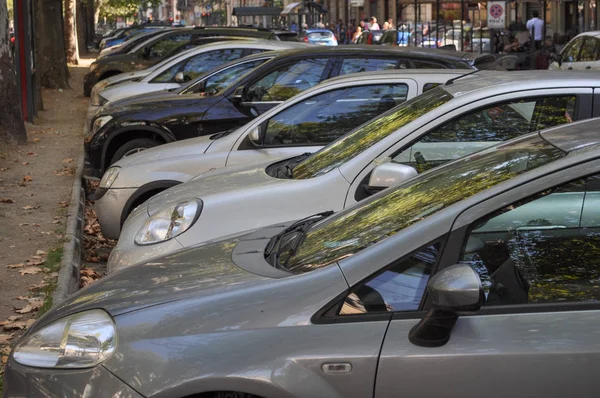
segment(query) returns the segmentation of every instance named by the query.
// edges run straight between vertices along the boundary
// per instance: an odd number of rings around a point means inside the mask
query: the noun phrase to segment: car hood
[[[196,156],[205,152],[214,141],[210,136],[204,136],[195,138],[177,141],[171,143],[148,149],[133,155],[122,158],[114,166],[125,167],[160,161],[175,158],[180,158],[188,156]]]
[[[229,291],[271,279],[247,271],[235,265],[232,261],[232,252],[242,235],[226,240],[189,248],[149,262],[128,268],[110,275],[79,291],[40,319],[36,325],[43,325],[61,317],[78,312],[96,308],[104,309],[114,316],[148,307],[189,297],[201,297],[213,294],[216,290]]]
[[[223,195],[243,195],[243,191],[254,189],[271,189],[272,187],[290,183],[295,180],[280,179],[272,177],[266,173],[266,167],[274,162],[273,161],[253,167],[244,166],[220,168],[203,173],[184,183],[168,189],[152,197],[148,202],[148,213],[151,214],[165,206],[178,203],[191,198],[198,198],[205,200],[210,196],[215,197]]]
[[[153,84],[148,84],[132,79],[121,82],[111,87],[107,87],[101,94],[108,102],[114,102],[126,98],[144,96],[145,99],[146,94],[163,91],[161,85]]]
[[[150,115],[152,109],[156,110],[175,107],[179,106],[181,101],[189,100],[186,95],[179,95],[169,91],[158,91],[156,92],[143,94],[125,98],[109,103],[102,109],[101,114],[118,115],[141,111],[146,111],[145,113]],[[210,105],[214,104],[216,98],[221,99],[218,95],[217,97],[198,97],[196,102],[201,102]]]
[[[123,73],[107,78],[107,87],[127,81],[141,79],[148,75],[154,71],[154,66],[150,68],[137,71]]]

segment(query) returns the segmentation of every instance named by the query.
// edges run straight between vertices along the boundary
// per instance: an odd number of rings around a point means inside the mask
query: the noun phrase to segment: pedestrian
[[[377,22],[377,18],[374,16],[370,17],[369,30],[373,31],[374,30],[380,30],[380,27]]]
[[[389,29],[395,29],[395,25],[393,23],[393,19],[391,18],[389,18],[387,22],[389,26]]]
[[[364,20],[360,20],[358,28],[359,26],[361,29],[361,31],[369,29],[368,28],[368,27],[365,22]]]
[[[344,23],[341,23],[340,26],[339,31],[339,35],[338,44],[346,44],[347,42],[347,34],[346,27]]]
[[[356,44],[358,40],[358,39],[361,35],[362,34],[362,30],[361,26],[357,26],[356,30],[352,38],[352,43]]]
[[[389,29],[389,24],[386,20],[383,24],[383,29],[384,31]]]
[[[540,50],[541,48],[543,37],[543,33],[544,21],[540,20],[538,11],[532,11],[533,18],[527,21],[526,28],[530,31],[530,35],[533,39],[533,42],[536,50]]]

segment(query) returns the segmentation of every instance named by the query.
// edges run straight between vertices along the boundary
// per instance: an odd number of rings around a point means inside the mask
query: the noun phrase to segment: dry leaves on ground
[[[12,316],[4,321],[0,321],[0,326],[6,331],[18,330],[22,330],[27,328],[32,325],[36,321],[33,319],[29,319],[25,321],[21,321],[22,316]]]
[[[29,182],[33,181],[33,178],[29,175],[25,175],[27,176],[24,176],[22,181],[25,182]]]
[[[90,285],[91,284],[102,277],[102,275],[90,268],[82,268],[80,272],[81,276],[80,283],[80,287],[83,288]]]
[[[4,203],[9,204],[15,203],[14,200],[13,200],[9,198],[0,198],[0,203]]]
[[[23,207],[21,207],[25,210],[30,210],[39,209],[39,206],[27,205]]]
[[[43,269],[39,267],[33,266],[31,267],[29,267],[19,270],[19,272],[22,276],[27,275],[34,275],[39,273],[43,271]]]
[[[14,334],[0,334],[0,344],[5,344],[7,343],[13,338]]]

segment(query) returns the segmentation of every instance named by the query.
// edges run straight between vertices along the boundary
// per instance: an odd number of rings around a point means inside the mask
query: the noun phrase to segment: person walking
[[[389,26],[389,29],[395,29],[395,25],[393,23],[393,19],[391,18],[389,18],[387,22]]]
[[[361,35],[362,34],[362,30],[361,26],[357,26],[356,30],[352,38],[352,43],[355,44],[356,44],[358,39]]]
[[[380,30],[380,27],[377,22],[377,18],[374,16],[373,15],[370,19],[369,30],[373,31],[376,30]]]
[[[534,15],[532,19],[528,20],[526,26],[530,33],[531,38],[532,37],[535,48],[535,50],[540,50],[541,48],[543,37],[543,33],[544,21],[540,20],[538,11],[533,11],[532,15]]]

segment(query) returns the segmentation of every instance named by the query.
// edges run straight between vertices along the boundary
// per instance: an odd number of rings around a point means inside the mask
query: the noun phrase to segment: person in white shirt
[[[529,31],[532,38],[535,44],[535,49],[537,50],[541,49],[542,42],[543,38],[543,32],[544,22],[539,17],[539,13],[534,10],[532,19],[528,20],[526,26]]]
[[[373,17],[370,18],[369,30],[380,30],[380,27],[377,22],[377,18],[373,16]]]

